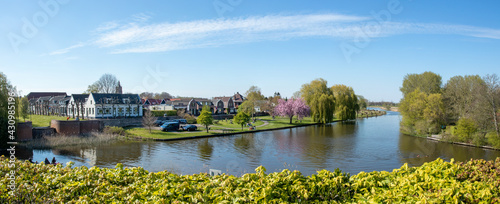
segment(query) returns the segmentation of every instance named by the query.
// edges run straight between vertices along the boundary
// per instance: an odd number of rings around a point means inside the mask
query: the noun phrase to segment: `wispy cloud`
[[[157,52],[208,47],[215,47],[230,44],[237,44],[264,41],[287,40],[295,38],[312,37],[325,37],[352,40],[364,36],[372,38],[385,37],[403,34],[445,34],[471,36],[481,38],[500,39],[500,29],[495,29],[462,25],[455,25],[420,23],[390,22],[378,22],[368,17],[336,14],[282,15],[275,15],[230,19],[201,20],[175,23],[145,23],[151,17],[144,14],[139,14],[132,17],[132,22],[119,24],[115,22],[104,25],[97,29],[97,38],[93,40],[93,44],[99,47],[112,49],[111,53],[134,53]],[[64,53],[69,48],[61,50],[56,53]]]
[[[54,51],[48,54],[49,55],[58,55],[67,53],[71,50],[85,46],[85,44],[81,42],[80,42],[76,44],[66,48]]]

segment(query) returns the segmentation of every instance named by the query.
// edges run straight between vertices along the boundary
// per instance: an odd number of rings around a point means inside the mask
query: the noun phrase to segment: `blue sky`
[[[451,76],[473,74],[484,75],[498,72],[500,65],[500,1],[456,1],[452,3],[414,0],[368,1],[253,1],[246,0],[186,1],[92,1],[56,0],[22,1],[2,0],[0,10],[0,69],[23,94],[35,91],[64,91],[69,94],[82,92],[103,74],[110,73],[119,78],[125,92],[168,92],[175,96],[188,96],[207,97],[231,95],[238,91],[243,94],[252,84],[260,87],[264,95],[269,96],[277,91],[288,98],[305,83],[320,77],[326,79],[330,85],[345,84],[354,88],[355,92],[373,101],[399,101],[401,97],[399,89],[406,74],[432,71],[442,75],[444,84]]]

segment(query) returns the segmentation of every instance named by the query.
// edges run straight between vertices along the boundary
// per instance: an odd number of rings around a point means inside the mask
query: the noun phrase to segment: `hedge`
[[[351,176],[338,170],[332,171],[322,170],[310,176],[304,176],[298,171],[285,170],[267,174],[264,167],[258,167],[255,172],[238,177],[227,175],[210,176],[205,173],[190,175],[178,175],[166,171],[156,172],[149,172],[140,167],[124,168],[122,164],[117,164],[115,168],[81,167],[72,167],[73,163],[69,162],[64,166],[60,164],[56,165],[34,164],[24,161],[15,160],[15,191],[9,191],[9,159],[2,156],[0,160],[1,187],[0,192],[0,203],[168,203],[364,203],[456,203],[460,202],[471,203],[500,203],[500,157],[494,161],[474,160],[464,163],[446,162],[440,159],[424,164],[419,167],[409,167],[406,163],[399,169],[388,172],[384,171],[364,172]]]
[[[166,114],[168,115],[166,116],[177,116],[177,111],[175,110],[154,110],[152,111],[151,111],[154,117],[163,117],[165,113]]]

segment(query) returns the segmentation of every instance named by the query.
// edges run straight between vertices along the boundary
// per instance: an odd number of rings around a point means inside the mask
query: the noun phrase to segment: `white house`
[[[68,112],[69,116],[76,117],[77,115],[81,117],[83,115],[84,118],[105,118],[128,117],[142,117],[143,113],[141,100],[138,94],[110,94],[92,93],[90,94],[73,94],[68,104]]]

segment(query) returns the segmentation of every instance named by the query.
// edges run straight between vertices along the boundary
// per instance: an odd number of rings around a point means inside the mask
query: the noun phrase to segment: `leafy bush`
[[[154,117],[162,117],[166,114],[168,116],[177,116],[177,111],[175,110],[154,110],[152,111],[151,111]]]
[[[472,144],[476,145],[477,146],[483,146],[487,144],[487,140],[485,136],[485,133],[481,132],[477,132],[473,134],[472,139]]]
[[[351,176],[337,169],[333,172],[323,170],[311,176],[303,176],[300,172],[288,170],[267,174],[265,167],[257,167],[256,172],[237,177],[225,174],[212,177],[205,173],[181,176],[164,171],[158,172],[149,172],[140,167],[125,168],[119,163],[114,169],[82,166],[73,168],[70,161],[65,167],[58,165],[33,164],[26,161],[15,160],[16,173],[14,196],[9,194],[9,160],[2,156],[0,160],[0,203],[166,203],[316,203],[320,202],[329,203],[347,202],[352,203],[468,203],[500,203],[500,157],[494,161],[474,160],[464,163],[445,162],[439,159],[418,167],[410,167],[406,164],[390,172],[384,171],[364,172]]]
[[[121,135],[125,136],[126,134],[125,130],[121,127],[111,126],[106,126],[103,130],[104,133],[106,134],[117,135]]]
[[[473,120],[468,118],[462,118],[458,120],[456,128],[454,132],[457,137],[458,137],[460,141],[464,142],[468,142],[471,141],[473,135],[477,130],[477,126]]]
[[[496,132],[490,132],[488,133],[487,133],[485,137],[486,137],[489,144],[496,148],[500,148],[500,137],[498,136],[497,136]]]

